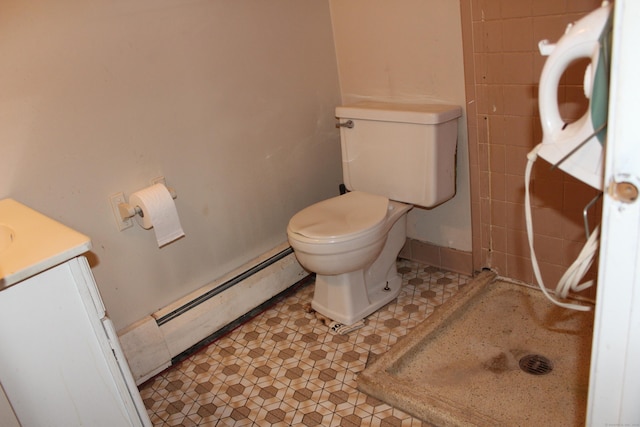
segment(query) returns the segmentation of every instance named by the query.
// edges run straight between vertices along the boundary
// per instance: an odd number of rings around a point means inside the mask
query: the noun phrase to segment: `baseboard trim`
[[[407,238],[407,240],[399,255],[399,257],[455,272],[471,276],[474,274],[472,258],[472,252],[468,252],[440,246],[411,238]]]

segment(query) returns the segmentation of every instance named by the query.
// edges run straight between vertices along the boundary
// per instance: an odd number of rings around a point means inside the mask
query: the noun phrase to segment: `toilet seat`
[[[291,218],[287,232],[301,242],[317,244],[333,244],[353,240],[367,234],[375,235],[377,231],[384,227],[389,205],[389,201],[386,197],[358,191],[353,191],[340,196],[322,201],[303,209]]]

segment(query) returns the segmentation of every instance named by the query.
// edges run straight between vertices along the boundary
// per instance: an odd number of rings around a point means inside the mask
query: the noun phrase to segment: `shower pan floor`
[[[584,425],[588,390],[589,367],[593,320],[593,312],[580,312],[556,307],[538,290],[496,279],[493,273],[483,272],[454,297],[383,355],[372,355],[375,360],[358,376],[357,383],[360,390],[435,425],[484,425],[499,426],[556,425],[573,426]],[[532,354],[548,358],[552,364],[534,375],[520,368],[519,359]]]

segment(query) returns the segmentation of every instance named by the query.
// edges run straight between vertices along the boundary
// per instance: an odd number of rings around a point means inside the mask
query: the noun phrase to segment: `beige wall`
[[[94,246],[90,259],[105,305],[118,330],[221,276],[283,242],[288,218],[304,206],[336,194],[341,179],[339,137],[334,125],[334,109],[340,99],[328,2],[235,0],[215,1],[140,0],[135,2],[88,2],[77,0],[30,2],[3,0],[0,5],[0,198],[12,197],[90,236]],[[128,195],[163,174],[179,194],[176,203],[187,237],[158,250],[152,232],[136,227],[119,233],[112,215],[108,196],[121,190]]]
[[[587,12],[596,9],[602,2],[595,0],[555,1],[523,0],[515,2],[496,0],[461,0],[461,6],[465,48],[466,82],[469,104],[469,134],[474,230],[474,250],[476,267],[491,266],[501,275],[530,283],[534,282],[524,220],[524,175],[527,153],[542,140],[537,101],[538,82],[545,59],[538,52],[537,43],[544,38],[554,42],[562,35],[567,24],[580,18]],[[550,171],[550,165],[540,158],[533,169],[532,193],[534,238],[537,255],[545,282],[553,287],[577,255],[585,240],[581,213],[586,203],[596,195],[596,190],[558,170]],[[564,75],[558,94],[564,120],[573,121],[584,112],[586,101],[582,93],[582,77],[585,63],[578,63]],[[592,228],[599,220],[599,207],[590,212]]]
[[[447,0],[399,0],[395,1],[373,0],[330,0],[331,11],[342,97],[345,103],[366,99],[403,102],[429,102],[461,105],[465,110],[465,95],[460,10],[458,2]],[[416,208],[409,214],[408,229],[409,237],[439,246],[471,252],[471,225],[466,117],[459,119],[459,133],[457,163],[457,194],[453,199],[433,209]]]

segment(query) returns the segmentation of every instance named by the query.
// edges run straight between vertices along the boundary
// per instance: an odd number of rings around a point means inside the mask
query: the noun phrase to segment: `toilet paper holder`
[[[139,206],[135,206],[127,202],[122,202],[118,204],[118,209],[121,219],[123,222],[130,218],[134,217],[135,215],[139,215],[140,217],[144,217],[144,214],[142,210]],[[172,187],[166,187],[174,201],[177,197],[177,194]]]

